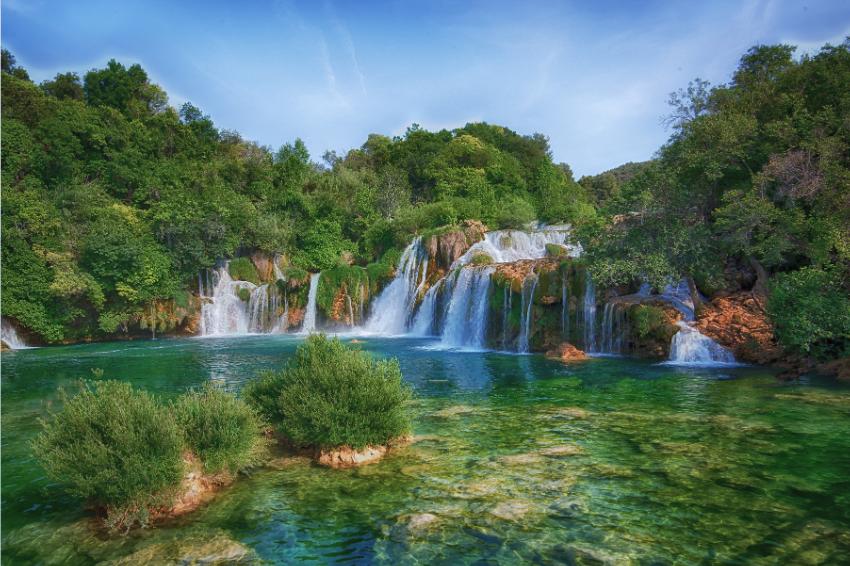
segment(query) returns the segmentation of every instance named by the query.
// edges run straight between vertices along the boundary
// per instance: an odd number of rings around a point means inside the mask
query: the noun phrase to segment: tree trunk
[[[694,307],[694,313],[696,317],[702,308],[703,304],[699,291],[693,278],[691,275],[687,275],[686,279],[691,296]]]
[[[751,256],[748,259],[749,263],[756,273],[757,278],[752,290],[754,296],[760,303],[767,299],[769,293],[767,284],[768,280],[768,275],[765,269],[758,260]]]

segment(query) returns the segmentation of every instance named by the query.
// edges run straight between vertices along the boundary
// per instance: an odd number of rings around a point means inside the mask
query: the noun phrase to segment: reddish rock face
[[[699,314],[696,326],[699,331],[732,350],[736,358],[741,361],[759,364],[768,364],[777,361],[782,353],[776,341],[773,327],[761,303],[751,293],[741,292],[725,297],[718,297],[705,305]]]
[[[548,358],[557,359],[563,362],[579,361],[589,359],[585,352],[566,342],[564,342],[555,350],[548,351],[546,355]]]
[[[273,259],[268,256],[268,255],[261,252],[254,252],[250,257],[250,258],[256,269],[261,280],[266,282],[273,280]]]

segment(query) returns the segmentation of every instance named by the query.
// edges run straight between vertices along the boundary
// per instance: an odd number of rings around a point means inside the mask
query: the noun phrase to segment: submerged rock
[[[543,456],[552,457],[570,456],[579,454],[583,452],[583,450],[580,446],[568,444],[566,445],[561,445],[548,448],[541,450],[540,452]]]
[[[521,519],[532,511],[532,507],[528,502],[520,500],[510,500],[498,504],[490,510],[490,514],[500,519],[510,521],[515,521]]]
[[[450,418],[464,415],[468,415],[477,412],[477,409],[473,407],[465,405],[454,405],[440,410],[433,413],[430,416],[438,418]]]
[[[425,512],[427,513],[420,513],[411,515],[407,517],[407,527],[410,532],[415,533],[419,533],[434,527],[439,519],[435,514]]]
[[[125,566],[141,564],[171,564],[212,566],[230,564],[246,564],[256,562],[256,557],[252,550],[222,532],[208,538],[197,540],[183,538],[164,542],[157,542],[145,545],[128,556],[107,562],[111,566]]]
[[[557,408],[550,411],[548,413],[551,417],[571,419],[585,419],[591,416],[593,413],[585,409],[578,407],[566,407],[564,408]]]

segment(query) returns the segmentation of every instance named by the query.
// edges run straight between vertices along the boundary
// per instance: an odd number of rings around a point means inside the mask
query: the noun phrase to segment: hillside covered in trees
[[[189,103],[176,110],[138,64],[128,68],[115,61],[82,76],[67,72],[37,86],[4,50],[2,85],[3,315],[47,343],[106,337],[145,323],[155,301],[187,304],[200,272],[220,260],[258,252],[286,254],[293,269],[315,272],[350,263],[390,270],[414,235],[477,219],[491,228],[520,227],[533,220],[572,223],[598,285],[635,287],[645,279],[657,287],[681,276],[708,297],[727,291],[752,290],[768,308],[779,339],[789,352],[826,359],[850,355],[850,41],[812,55],[795,58],[792,46],[759,46],[744,55],[729,84],[712,87],[699,79],[671,97],[670,139],[653,159],[575,181],[567,164],[554,164],[545,135],[524,136],[502,127],[477,122],[451,131],[430,132],[414,125],[396,139],[375,134],[342,157],[329,151],[317,164],[299,139],[273,150],[243,139],[237,133],[217,129],[208,116]]]
[[[342,260],[363,265],[383,260],[391,268],[414,233],[475,218],[492,227],[518,227],[534,219],[575,222],[594,212],[567,166],[553,163],[545,136],[522,136],[502,127],[479,123],[451,131],[429,132],[413,124],[401,138],[371,135],[362,146],[341,157],[328,152],[322,164],[314,163],[300,139],[274,150],[243,139],[236,133],[218,130],[209,118],[189,103],[178,110],[168,105],[166,94],[149,80],[141,66],[126,67],[115,61],[83,76],[67,72],[37,86],[7,51],[3,55],[3,314],[49,343],[109,335],[120,329],[143,323],[153,300],[173,300],[184,305],[201,269],[213,267],[218,260],[256,251],[287,254],[296,269],[314,271],[332,268]]]

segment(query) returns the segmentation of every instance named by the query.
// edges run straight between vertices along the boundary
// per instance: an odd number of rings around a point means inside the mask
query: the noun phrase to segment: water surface
[[[850,552],[850,390],[813,378],[796,384],[782,384],[762,368],[685,369],[608,356],[569,366],[532,356],[433,350],[424,340],[367,338],[361,346],[379,356],[398,356],[405,378],[415,387],[414,426],[418,441],[375,465],[353,470],[328,470],[299,459],[285,459],[240,480],[201,511],[158,529],[140,531],[119,539],[92,533],[80,504],[49,483],[31,456],[28,443],[38,430],[38,419],[57,406],[57,388],[94,375],[126,380],[168,398],[211,379],[237,391],[259,369],[280,367],[301,339],[269,335],[234,338],[164,340],[83,345],[4,353],[2,359],[2,540],[4,564],[90,564],[107,561],[156,562],[235,556],[241,544],[257,563],[472,563],[799,564],[842,563]]]

